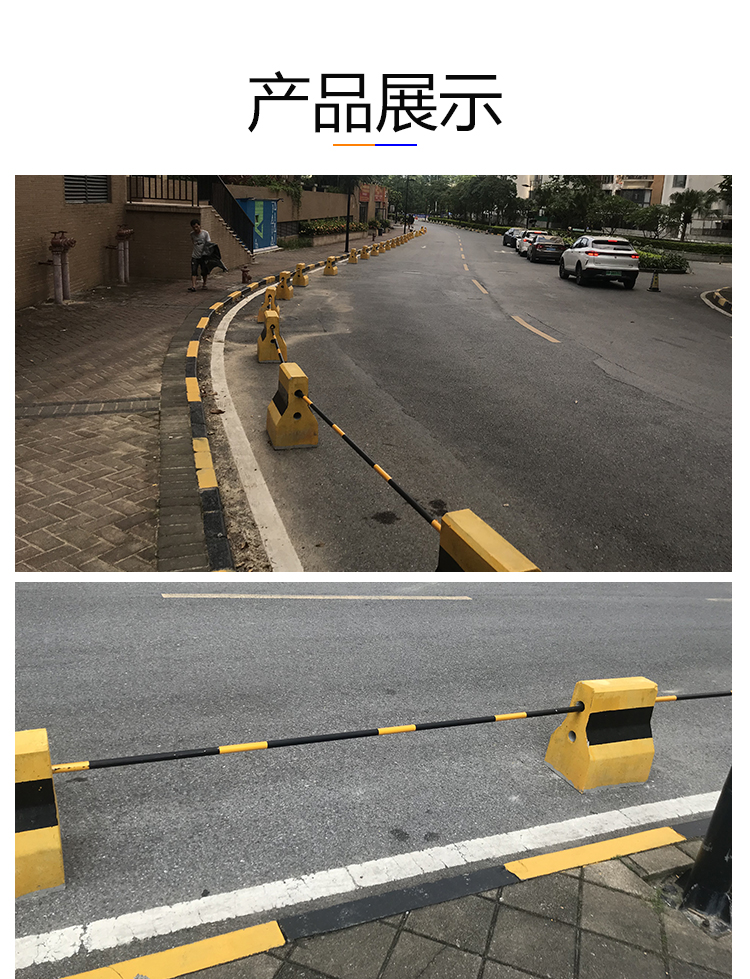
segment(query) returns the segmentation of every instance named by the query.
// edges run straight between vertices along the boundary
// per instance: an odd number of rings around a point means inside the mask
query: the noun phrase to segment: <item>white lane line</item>
[[[181,598],[200,599],[204,598],[217,599],[256,599],[311,600],[346,600],[371,601],[375,600],[398,601],[472,601],[472,597],[466,596],[377,595],[335,594],[286,594],[280,593],[272,594],[210,593],[162,593],[162,598]]]
[[[236,314],[249,302],[265,295],[264,289],[259,291],[239,302],[221,321],[215,333],[211,353],[211,376],[218,403],[224,412],[221,418],[238,474],[249,506],[255,520],[273,571],[300,572],[304,570],[266,484],[229,392],[224,365],[224,341],[229,327]]]
[[[36,964],[59,961],[79,953],[125,946],[134,941],[173,933],[202,924],[221,922],[259,913],[274,913],[283,908],[332,896],[343,896],[382,883],[394,884],[435,871],[448,870],[487,860],[505,863],[509,858],[528,851],[568,845],[576,841],[623,830],[630,832],[648,823],[677,820],[712,813],[719,796],[719,791],[636,806],[529,828],[517,831],[369,861],[205,897],[196,900],[134,912],[40,934],[23,936],[15,940],[16,970]]]

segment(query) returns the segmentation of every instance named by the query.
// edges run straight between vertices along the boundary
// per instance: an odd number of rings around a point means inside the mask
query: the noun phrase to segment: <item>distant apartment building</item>
[[[642,206],[669,203],[674,194],[689,189],[700,191],[717,190],[724,177],[720,175],[598,175],[602,190],[624,197]],[[731,235],[731,207],[720,199],[713,207],[717,214],[703,218],[696,215],[687,232],[693,235]],[[530,193],[551,179],[550,175],[517,176],[517,192],[520,197],[527,198]]]

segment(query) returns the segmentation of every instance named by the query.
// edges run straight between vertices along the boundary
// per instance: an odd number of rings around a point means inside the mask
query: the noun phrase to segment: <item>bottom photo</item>
[[[443,575],[430,580],[190,580],[16,582],[15,771],[16,979],[549,979],[721,979],[732,974],[732,588],[729,582],[520,582]]]

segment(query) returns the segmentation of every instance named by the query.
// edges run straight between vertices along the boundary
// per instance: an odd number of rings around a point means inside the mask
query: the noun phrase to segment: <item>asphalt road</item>
[[[17,583],[16,730],[47,727],[53,764],[568,705],[576,680],[645,674],[659,685],[659,693],[725,690],[731,687],[731,586],[719,583],[481,583],[441,578],[434,582],[227,583]],[[362,861],[647,803],[719,790],[730,767],[730,698],[658,704],[652,717],[656,754],[648,783],[579,793],[543,763],[546,745],[559,720],[550,717],[82,772],[55,776],[67,879],[66,890],[17,904],[17,933],[33,934]],[[327,596],[297,598],[169,598],[176,593]]]
[[[281,304],[281,331],[292,360],[308,375],[311,400],[432,515],[469,507],[545,571],[731,571],[730,479],[731,461],[731,320],[701,302],[700,293],[729,283],[731,268],[694,262],[692,275],[660,277],[660,292],[648,292],[651,276],[643,271],[632,293],[611,282],[583,287],[559,279],[556,267],[529,263],[493,237],[431,225],[427,235],[357,266],[340,263],[338,276],[311,275],[311,284]],[[224,345],[227,384],[260,469],[305,571],[432,571],[437,564],[438,534],[321,420],[318,447],[275,452],[266,435],[266,409],[277,388],[277,366],[257,363],[257,300],[235,316]]]

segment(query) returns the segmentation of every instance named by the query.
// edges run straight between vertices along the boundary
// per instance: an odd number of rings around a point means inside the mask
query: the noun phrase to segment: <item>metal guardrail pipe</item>
[[[441,522],[437,519],[432,517],[427,510],[420,505],[417,501],[393,480],[391,476],[376,463],[338,426],[330,419],[305,395],[300,392],[296,392],[298,397],[305,401],[311,409],[315,413],[341,437],[366,462],[414,509],[435,529],[439,532],[441,528]]]
[[[122,766],[152,762],[243,752],[270,748],[285,747],[384,735],[446,728],[582,712],[584,708],[582,702],[565,707],[515,712],[454,720],[425,722],[336,733],[277,739],[221,746],[128,756],[117,758],[90,760],[52,765],[52,775],[79,771]],[[731,691],[675,695],[669,695],[655,698],[661,702],[685,699],[698,699],[731,696]]]

